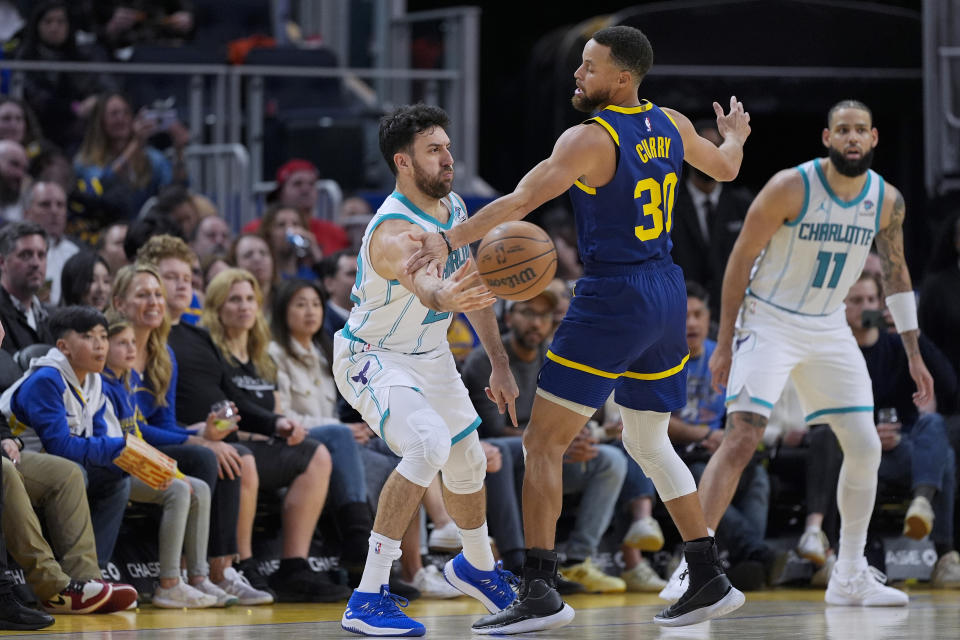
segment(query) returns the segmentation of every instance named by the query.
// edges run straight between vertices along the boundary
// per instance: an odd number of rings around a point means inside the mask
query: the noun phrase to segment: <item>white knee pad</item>
[[[412,389],[404,387],[395,387],[390,390],[390,414],[384,426],[385,439],[393,451],[403,458],[397,467],[398,473],[411,482],[423,487],[430,485],[440,468],[446,464],[451,450],[449,430],[445,422],[427,403],[423,396]]]
[[[449,491],[454,494],[467,495],[475,493],[481,490],[484,484],[486,464],[486,456],[481,445],[476,430],[468,436],[461,440],[452,447],[446,465],[442,467],[442,481]]]
[[[626,449],[648,477],[652,480],[662,500],[666,502],[696,492],[696,484],[690,471],[677,454],[670,441],[667,432],[670,414],[657,412],[635,410],[620,406],[623,425],[623,442]]]

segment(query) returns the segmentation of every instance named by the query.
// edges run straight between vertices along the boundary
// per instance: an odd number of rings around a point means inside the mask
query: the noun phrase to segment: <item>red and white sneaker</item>
[[[109,600],[103,607],[98,610],[98,613],[110,613],[132,609],[136,608],[138,601],[139,594],[133,586],[123,583],[112,583],[102,580],[97,581],[112,588],[112,593]]]
[[[108,603],[113,592],[111,585],[96,580],[84,581],[78,581],[72,580],[62,591],[42,604],[43,608],[49,613],[56,614],[86,614],[98,612]]]

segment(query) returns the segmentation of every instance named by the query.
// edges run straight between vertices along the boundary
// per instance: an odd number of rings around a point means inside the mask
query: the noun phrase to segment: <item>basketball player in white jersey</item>
[[[871,383],[865,363],[845,319],[843,299],[862,271],[872,241],[882,258],[885,298],[909,358],[909,369],[918,389],[913,400],[919,405],[930,399],[934,385],[919,352],[916,304],[903,252],[902,227],[905,212],[904,201],[898,190],[869,168],[878,139],[869,107],[855,100],[844,100],[831,108],[821,137],[829,155],[782,171],[771,178],[752,203],[724,273],[718,343],[709,364],[715,389],[726,387],[728,419],[724,440],[709,462],[698,487],[708,526],[716,528],[736,489],[741,472],[754,454],[773,406],[780,395],[788,376],[792,377],[809,422],[828,422],[835,433],[845,454],[838,487],[838,505],[842,521],[837,562],[828,584],[826,603],[834,605],[899,606],[907,604],[907,594],[883,585],[882,574],[868,567],[863,552],[874,503],[881,446],[874,422]],[[669,600],[679,572],[660,596]]]
[[[401,459],[381,493],[363,576],[340,622],[345,630],[371,636],[423,636],[425,627],[402,613],[405,600],[388,592],[390,565],[401,556],[400,540],[432,480],[441,470],[445,505],[459,528],[464,550],[444,567],[444,576],[453,586],[481,601],[492,614],[508,606],[516,597],[510,583],[512,575],[494,561],[488,539],[484,485],[486,458],[476,432],[480,420],[458,373],[445,335],[453,312],[465,312],[490,357],[492,368],[488,396],[516,422],[514,402],[518,394],[491,305],[496,299],[481,282],[467,247],[451,253],[444,266],[434,262],[408,275],[400,266],[420,247],[420,238],[427,232],[445,231],[468,219],[464,203],[451,189],[454,175],[446,113],[442,109],[420,105],[402,107],[380,122],[380,148],[396,179],[396,190],[388,197],[367,226],[358,257],[357,277],[351,295],[355,304],[343,329],[335,335],[334,374],[340,392]]]

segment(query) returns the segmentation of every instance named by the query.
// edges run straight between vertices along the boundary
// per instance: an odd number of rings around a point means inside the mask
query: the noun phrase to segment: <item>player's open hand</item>
[[[929,403],[934,396],[934,383],[932,377],[919,354],[915,354],[908,358],[909,372],[917,387],[917,391],[912,396],[914,402],[916,406],[921,407]]]
[[[750,117],[749,113],[745,111],[742,103],[737,100],[735,96],[731,96],[730,101],[730,113],[724,114],[723,109],[717,101],[713,103],[714,110],[717,116],[717,130],[725,140],[731,137],[742,145],[751,133],[750,121]]]
[[[490,386],[485,388],[486,396],[496,404],[501,415],[507,412],[513,427],[519,427],[516,415],[515,401],[519,394],[518,386],[509,367],[493,367],[489,381]]]
[[[710,359],[708,364],[711,375],[711,385],[714,391],[719,392],[726,387],[731,366],[732,360],[732,348],[728,345],[722,345],[718,344],[715,349]]]
[[[418,228],[410,232],[411,237],[421,243],[421,247],[411,256],[407,259],[403,266],[405,273],[410,274],[415,273],[431,262],[446,263],[448,252],[446,243],[439,233],[429,233]]]
[[[479,310],[494,304],[496,298],[483,283],[471,257],[449,277],[443,281],[437,291],[436,300],[440,308],[436,311],[448,311],[467,312]]]

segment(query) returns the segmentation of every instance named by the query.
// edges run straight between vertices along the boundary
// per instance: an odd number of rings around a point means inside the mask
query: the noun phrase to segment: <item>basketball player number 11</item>
[[[650,217],[653,225],[649,227],[641,225],[635,227],[635,236],[644,242],[658,238],[664,232],[664,213],[661,205],[666,202],[666,231],[670,233],[672,226],[672,211],[674,203],[675,191],[678,178],[675,172],[670,172],[663,178],[662,186],[654,177],[646,178],[637,182],[634,194],[635,199],[642,197],[648,191],[650,195],[650,201],[643,205],[643,213],[645,218]]]
[[[836,288],[846,261],[847,253],[833,253],[820,251],[817,255],[817,269],[811,286],[815,288],[822,288],[832,259],[834,266],[827,288]]]

